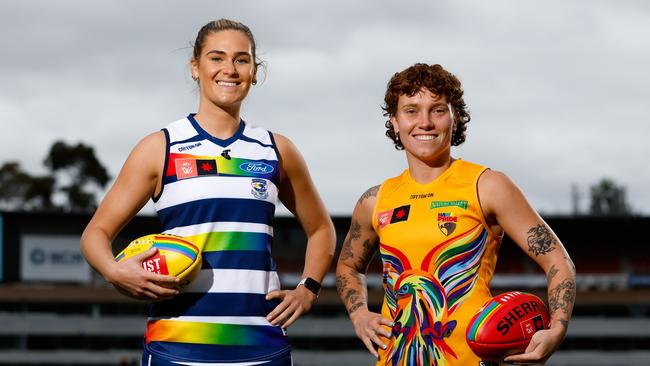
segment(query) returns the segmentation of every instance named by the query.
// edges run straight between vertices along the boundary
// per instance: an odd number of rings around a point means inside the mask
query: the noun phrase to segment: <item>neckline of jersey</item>
[[[449,167],[441,174],[439,176],[428,182],[423,184],[418,182],[411,176],[409,167],[405,171],[405,178],[406,182],[415,188],[423,192],[427,191],[450,175],[453,167],[455,166],[457,161],[462,160],[455,157],[452,161]]]
[[[240,138],[243,133],[245,126],[245,121],[242,119],[240,119],[238,130],[230,137],[226,139],[220,139],[212,135],[203,129],[193,116],[197,115],[194,113],[190,113],[187,118],[198,133],[201,136],[222,147],[225,147],[229,145],[233,142]]]

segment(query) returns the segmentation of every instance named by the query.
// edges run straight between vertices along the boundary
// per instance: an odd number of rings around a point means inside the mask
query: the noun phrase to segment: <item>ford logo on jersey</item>
[[[245,162],[240,165],[240,169],[247,172],[255,174],[268,174],[272,172],[273,172],[274,168],[270,165],[262,162]]]

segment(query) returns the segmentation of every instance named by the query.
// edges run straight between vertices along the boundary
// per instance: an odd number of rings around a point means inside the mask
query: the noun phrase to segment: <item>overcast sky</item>
[[[244,120],[290,137],[304,155],[319,190],[331,214],[349,214],[358,196],[368,188],[406,168],[404,153],[395,151],[384,133],[381,109],[386,84],[391,75],[417,62],[439,63],[462,79],[472,117],[466,143],[452,151],[452,155],[505,172],[520,186],[536,209],[546,214],[571,213],[571,184],[576,184],[581,195],[581,210],[588,208],[588,187],[606,176],[625,186],[634,212],[650,215],[650,141],[650,71],[650,2],[642,1],[331,1],[0,1],[0,126],[0,163],[16,160],[30,173],[43,174],[42,161],[54,140],[89,144],[115,177],[131,148],[144,136],[197,109],[198,94],[187,67],[197,29],[210,20],[223,17],[239,20],[250,26],[258,41],[258,55],[268,64],[263,82],[252,88],[241,114]]]

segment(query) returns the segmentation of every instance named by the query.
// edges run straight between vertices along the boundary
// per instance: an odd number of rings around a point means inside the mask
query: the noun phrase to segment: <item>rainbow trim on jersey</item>
[[[158,320],[147,323],[146,343],[155,342],[170,342],[200,344],[214,344],[238,346],[267,345],[271,346],[284,345],[286,341],[282,336],[282,329],[275,327],[248,325],[192,322],[164,320]]]

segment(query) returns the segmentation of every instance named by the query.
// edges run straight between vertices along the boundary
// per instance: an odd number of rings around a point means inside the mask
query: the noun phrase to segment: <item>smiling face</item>
[[[409,159],[414,158],[427,163],[448,159],[450,155],[451,140],[454,124],[451,108],[445,96],[435,94],[423,87],[420,91],[411,96],[403,94],[399,96],[396,113],[390,120],[394,130],[405,150]]]
[[[252,45],[247,35],[237,30],[222,30],[210,34],[206,36],[201,48],[201,52],[198,58],[194,58],[191,62],[192,77],[199,82],[201,100],[201,104],[210,103],[222,109],[229,110],[234,108],[238,110],[242,102],[247,95],[251,85],[255,80],[256,66],[254,62]]]

